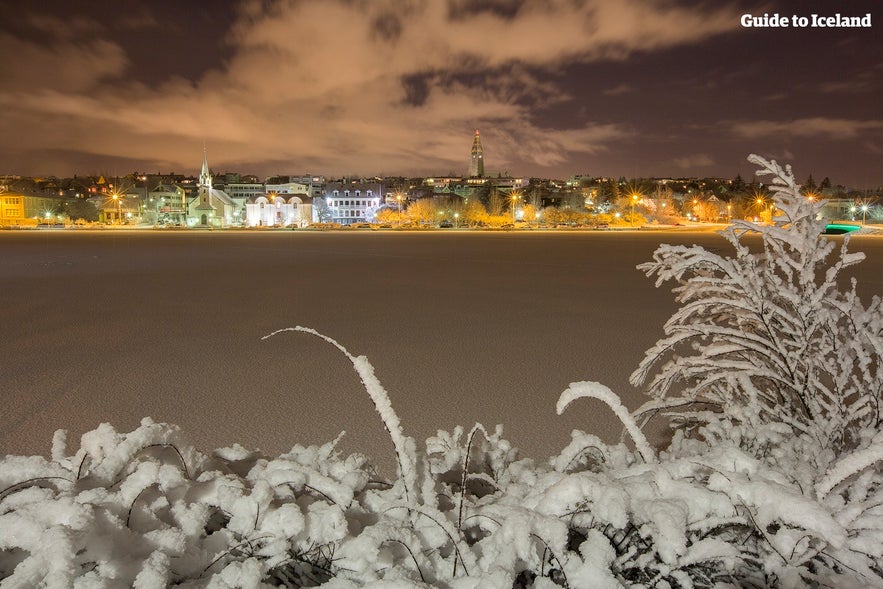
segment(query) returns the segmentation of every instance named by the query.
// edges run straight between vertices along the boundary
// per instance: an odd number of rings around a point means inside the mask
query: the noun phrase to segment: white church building
[[[283,226],[305,227],[313,221],[313,210],[310,197],[305,194],[291,196],[287,198],[277,194],[258,196],[246,204],[246,225],[250,227],[264,227]]]
[[[241,224],[245,199],[233,199],[226,192],[212,188],[212,176],[208,168],[206,153],[204,147],[204,157],[198,185],[198,192],[197,197],[188,203],[188,225],[192,227],[199,227],[222,228]]]

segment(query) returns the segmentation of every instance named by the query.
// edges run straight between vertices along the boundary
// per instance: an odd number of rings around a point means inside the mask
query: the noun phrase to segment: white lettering
[[[746,28],[787,27],[789,26],[789,21],[787,18],[775,13],[771,16],[766,13],[762,16],[754,16],[750,14],[742,14],[740,21],[741,25]]]

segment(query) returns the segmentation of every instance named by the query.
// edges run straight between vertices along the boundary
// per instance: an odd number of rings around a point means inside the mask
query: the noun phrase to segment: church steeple
[[[471,158],[469,170],[469,177],[484,177],[484,169],[483,152],[481,144],[479,131],[476,128],[471,152]]]
[[[207,153],[206,148],[204,143],[204,157],[201,172],[199,178],[199,186],[204,187],[211,191],[212,187],[212,178],[207,162]]]

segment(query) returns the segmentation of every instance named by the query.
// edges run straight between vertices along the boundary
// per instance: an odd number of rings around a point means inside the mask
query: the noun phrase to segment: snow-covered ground
[[[47,455],[54,430],[69,428],[71,441],[105,421],[124,431],[135,428],[143,416],[178,424],[196,447],[207,449],[238,443],[276,455],[295,444],[324,443],[346,430],[341,449],[365,451],[389,473],[393,465],[392,447],[361,386],[338,354],[305,335],[285,334],[263,342],[261,336],[281,328],[304,324],[336,338],[354,353],[368,355],[402,419],[406,433],[420,440],[456,425],[503,423],[506,437],[533,458],[557,454],[577,427],[614,441],[622,427],[604,408],[586,403],[557,417],[554,402],[568,383],[585,379],[604,382],[634,408],[646,400],[627,381],[676,307],[668,287],[658,289],[634,266],[648,260],[659,243],[700,244],[726,253],[728,245],[715,234],[682,232],[574,233],[178,233],[130,232],[0,232],[0,307],[3,311],[0,368],[4,402],[0,417],[0,453]],[[851,243],[869,257],[855,269],[864,300],[883,291],[883,239],[857,236]]]

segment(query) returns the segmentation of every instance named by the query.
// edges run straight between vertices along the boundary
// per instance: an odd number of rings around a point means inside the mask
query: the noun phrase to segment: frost
[[[618,396],[607,387],[597,382],[581,382],[572,384],[560,396],[556,406],[556,411],[560,415],[572,401],[578,398],[594,398],[602,401],[607,404],[624,425],[635,444],[644,461],[650,463],[655,462],[655,454],[641,431],[630,414],[622,404]]]

